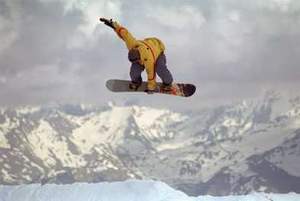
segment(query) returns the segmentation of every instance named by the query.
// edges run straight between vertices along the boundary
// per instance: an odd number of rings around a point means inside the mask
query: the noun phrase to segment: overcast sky
[[[154,0],[150,1],[130,0],[125,1],[113,0],[0,0],[0,105],[48,104],[53,103],[79,103],[102,104],[108,101],[136,103],[161,107],[169,103],[171,107],[213,104],[256,97],[270,88],[284,93],[300,94],[300,0]],[[106,89],[104,81],[114,78],[129,79],[129,70],[130,64],[127,59],[127,50],[125,45],[113,31],[98,21],[99,17],[113,18],[127,28],[138,39],[155,36],[159,38],[165,43],[168,66],[177,82],[194,83],[197,87],[197,93],[189,99],[157,95],[114,94]]]

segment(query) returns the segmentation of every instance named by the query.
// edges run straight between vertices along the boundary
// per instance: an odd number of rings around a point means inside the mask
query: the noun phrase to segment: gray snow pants
[[[173,78],[172,75],[168,69],[166,63],[166,57],[164,53],[162,52],[157,59],[155,65],[155,72],[161,79],[164,84],[170,84],[173,82]],[[141,74],[144,70],[145,69],[144,66],[143,66],[138,63],[132,63],[130,71],[130,75],[132,82],[139,84],[143,81],[142,80]]]

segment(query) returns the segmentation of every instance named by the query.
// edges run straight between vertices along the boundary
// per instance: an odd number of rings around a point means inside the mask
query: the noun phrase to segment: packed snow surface
[[[78,183],[67,185],[57,185],[53,184],[41,185],[37,184],[13,186],[0,186],[0,201],[49,201],[47,200],[56,201],[142,201],[140,200],[147,201],[300,201],[300,195],[295,193],[285,194],[271,194],[257,193],[241,196],[236,196],[216,197],[210,196],[190,197],[182,192],[173,189],[164,183],[155,181],[143,181],[129,180],[131,181],[108,183],[100,183],[94,184]]]

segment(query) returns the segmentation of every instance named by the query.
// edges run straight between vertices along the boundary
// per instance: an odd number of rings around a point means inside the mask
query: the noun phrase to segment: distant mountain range
[[[115,181],[130,179],[150,179],[162,181],[190,195],[199,195],[208,194],[215,195],[244,194],[253,191],[265,192],[286,193],[291,191],[300,193],[300,97],[285,98],[274,92],[268,92],[264,96],[254,100],[197,111],[180,113],[161,109],[137,106],[118,106],[110,104],[103,107],[98,107],[82,105],[64,105],[32,107],[28,106],[13,108],[0,108],[0,184],[41,183],[61,183]]]

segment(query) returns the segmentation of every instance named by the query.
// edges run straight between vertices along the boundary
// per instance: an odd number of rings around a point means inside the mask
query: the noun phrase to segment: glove
[[[113,29],[115,29],[114,25],[113,27],[113,23],[112,19],[109,20],[105,18],[100,18],[99,20],[105,24],[106,25],[112,28]]]

